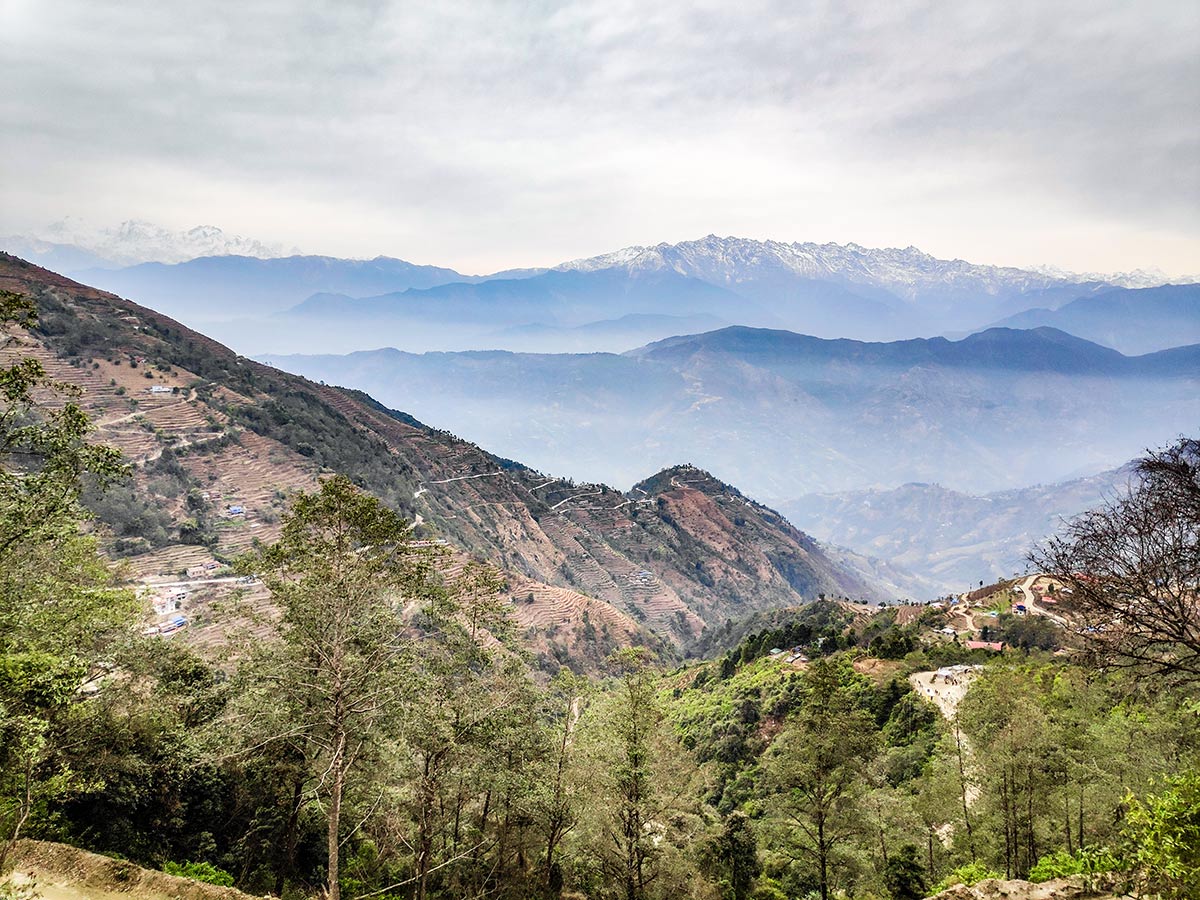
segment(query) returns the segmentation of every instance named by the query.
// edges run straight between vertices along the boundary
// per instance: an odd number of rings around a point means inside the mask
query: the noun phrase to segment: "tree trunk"
[[[21,830],[29,816],[32,806],[32,760],[27,758],[24,773],[24,790],[19,809],[15,812],[13,826],[8,837],[0,841],[0,874],[4,873],[9,854],[20,836]]]
[[[286,879],[295,870],[295,861],[298,844],[298,821],[302,797],[304,777],[298,774],[294,780],[291,810],[285,832],[283,861],[276,870],[275,895],[281,897],[286,885]]]
[[[818,834],[819,880],[821,900],[828,900],[828,861],[829,851],[826,845],[824,825],[824,820],[822,816],[817,820]]]
[[[340,900],[339,866],[340,844],[340,813],[345,781],[344,759],[346,740],[346,736],[344,732],[338,735],[332,767],[331,795],[328,822],[328,885],[327,892],[329,900]]]
[[[960,730],[956,723],[955,732],[958,765],[960,777],[960,793],[965,825],[972,862],[976,861],[975,846],[967,799],[967,784],[965,776],[965,768],[963,748]]]
[[[433,783],[436,764],[430,755],[425,755],[421,788],[421,799],[419,812],[417,858],[418,884],[416,900],[425,900],[427,893],[427,884],[433,848],[432,820],[434,803],[436,798],[436,790]]]
[[[1081,851],[1085,848],[1084,825],[1084,802],[1083,787],[1081,784],[1079,792],[1078,823],[1078,837],[1077,846]]]

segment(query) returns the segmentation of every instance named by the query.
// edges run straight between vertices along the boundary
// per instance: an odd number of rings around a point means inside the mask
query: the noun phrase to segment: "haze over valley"
[[[1161,274],[1076,275],[1053,269],[1024,270],[936,258],[920,251],[716,237],[627,249],[541,268],[513,268],[481,276],[385,256],[370,260],[274,255],[267,246],[211,228],[172,233],[134,222],[84,246],[23,240],[31,255],[71,262],[78,277],[171,314],[246,354],[306,377],[363,391],[390,406],[542,471],[627,488],[651,471],[691,462],[789,515],[798,526],[896,569],[887,585],[926,598],[963,577],[977,581],[1019,568],[1023,547],[1084,506],[1069,489],[1018,528],[1016,514],[981,528],[990,537],[974,540],[975,528],[918,503],[914,533],[931,535],[922,546],[898,547],[849,529],[834,505],[811,498],[932,483],[969,497],[1090,478],[1188,430],[1200,414],[1200,287],[1168,283]],[[233,251],[249,246],[255,254],[184,257],[199,241]],[[156,253],[165,259],[122,266],[97,254],[105,247],[113,258]]]

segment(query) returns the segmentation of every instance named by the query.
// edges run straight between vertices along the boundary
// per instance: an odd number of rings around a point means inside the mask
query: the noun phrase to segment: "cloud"
[[[6,138],[1,150],[5,226],[75,214],[121,219],[137,216],[182,226],[204,221],[264,238],[342,253],[386,252],[470,268],[552,262],[617,246],[722,231],[783,238],[917,244],[939,253],[1003,262],[1045,261],[1092,269],[1139,265],[1200,269],[1200,7],[1176,2],[955,3],[632,2],[335,2],[49,3],[9,0],[0,23],[10,85],[0,100]]]

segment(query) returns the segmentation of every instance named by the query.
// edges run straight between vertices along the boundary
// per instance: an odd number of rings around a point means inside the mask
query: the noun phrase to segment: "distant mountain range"
[[[1077,299],[1056,309],[1037,308],[1027,310],[1002,320],[997,325],[1018,328],[1050,326],[1131,354],[1145,353],[1182,345],[1200,343],[1200,284],[1162,286],[1139,289],[1113,289]]]
[[[383,406],[364,394],[316,384],[251,361],[158,313],[0,253],[0,288],[27,294],[38,303],[39,325],[19,349],[36,357],[54,378],[76,385],[101,439],[120,447],[134,464],[131,488],[120,491],[98,521],[108,543],[117,537],[134,572],[175,575],[184,560],[231,559],[256,540],[271,541],[279,534],[279,505],[290,491],[315,487],[320,476],[339,471],[411,518],[420,538],[443,539],[458,551],[488,561],[506,573],[504,594],[532,650],[575,663],[591,658],[597,669],[612,646],[634,642],[683,648],[705,628],[758,610],[802,604],[822,593],[872,600],[888,598],[860,568],[845,568],[778,514],[707,473],[688,465],[673,465],[640,480],[627,492],[546,475]],[[183,522],[214,521],[208,547],[181,539]],[[233,519],[221,511],[235,502],[243,510]],[[141,523],[148,517],[163,520],[153,533]]]
[[[33,236],[27,235],[0,237],[0,248],[42,265],[69,273],[95,267],[111,269],[148,262],[176,263],[207,256],[243,255],[263,258],[284,256],[285,252],[282,246],[228,233],[215,226],[203,225],[185,229],[170,229],[142,220],[129,220],[112,227],[96,228],[69,218],[52,224]]]
[[[1025,554],[1036,544],[1059,529],[1063,520],[1095,507],[1125,488],[1133,476],[1130,466],[1064,482],[981,495],[966,494],[934,484],[906,484],[894,489],[807,495],[779,506],[794,524],[822,540],[853,549],[858,553],[883,558],[923,575],[943,591],[961,590],[961,586],[981,579],[989,581],[1026,570]]]
[[[834,337],[854,336],[861,327],[875,327],[883,334],[899,331],[918,332],[984,324],[989,310],[1045,305],[1052,307],[1096,288],[1097,284],[1025,270],[938,259],[915,248],[870,249],[854,244],[781,243],[710,235],[700,240],[646,247],[632,247],[610,254],[562,264],[558,270],[588,272],[623,272],[633,279],[661,272],[673,272],[725,288],[764,305],[788,327],[816,335]]]
[[[312,378],[357,388],[539,468],[617,484],[632,484],[643,470],[686,458],[771,504],[790,501],[805,494],[936,481],[973,494],[1051,482],[1109,468],[1194,427],[1200,412],[1200,345],[1131,358],[1048,327],[1032,330],[992,329],[956,342],[938,338],[887,343],[829,340],[774,330],[733,327],[698,335],[671,338],[624,354],[516,354],[502,351],[414,354],[385,349],[339,356],[266,356],[264,361]]]
[[[88,267],[87,257],[72,257],[66,270],[97,285],[195,323],[246,352],[316,351],[392,345],[408,349],[624,350],[670,333],[661,330],[588,328],[632,316],[674,317],[703,316],[724,323],[781,329],[830,338],[846,337],[877,341],[973,331],[1032,309],[1042,316],[1088,298],[1111,295],[1115,288],[1152,284],[1153,274],[1139,273],[1102,278],[937,259],[914,248],[872,249],[853,244],[786,243],[711,236],[699,240],[625,249],[544,269],[517,269],[480,276],[383,257],[367,261],[305,255],[262,260],[260,252],[206,257],[170,265],[155,262],[113,270]],[[1177,345],[1176,318],[1150,318],[1138,327],[1145,337],[1133,350]],[[1185,303],[1181,315],[1194,326],[1195,314]],[[1037,320],[1037,324],[1069,325],[1067,321]],[[1103,341],[1100,330],[1083,335]]]
[[[630,248],[601,256],[567,263],[520,280],[498,276],[423,289],[410,288],[372,297],[321,298],[297,305],[291,314],[347,321],[438,320],[533,322],[566,327],[631,314],[707,314],[745,325],[785,328],[819,336],[889,339],[983,325],[995,318],[1037,306],[1053,307],[1112,286],[1101,282],[1083,282],[1024,270],[939,260],[914,248],[874,250],[852,245],[787,244],[710,236],[698,241]]]
[[[397,289],[426,288],[470,278],[450,269],[419,265],[382,256],[372,260],[350,260],[319,256],[299,256],[266,259],[247,256],[201,257],[176,264],[151,262],[112,271],[84,270],[76,275],[120,295],[132,296],[168,314],[182,316],[200,322],[269,314],[293,306],[299,298],[328,293],[366,295]]]

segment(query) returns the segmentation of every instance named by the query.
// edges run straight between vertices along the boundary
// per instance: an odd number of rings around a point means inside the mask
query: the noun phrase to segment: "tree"
[[[592,737],[600,739],[592,763],[597,771],[599,792],[593,800],[600,815],[600,863],[611,884],[627,900],[643,900],[656,876],[665,825],[661,817],[670,798],[668,785],[660,784],[663,714],[657,695],[656,673],[649,665],[644,648],[625,648],[611,655],[608,662],[617,679],[607,703],[599,711],[600,721]]]
[[[809,668],[803,705],[774,743],[765,761],[767,778],[779,792],[778,821],[802,856],[814,864],[822,900],[828,900],[832,880],[831,869],[836,853],[860,831],[860,817],[856,815],[856,801],[863,787],[863,773],[877,746],[875,723],[853,686],[854,673],[836,661],[819,660]]]
[[[551,897],[559,897],[563,884],[562,870],[556,855],[563,840],[578,822],[578,804],[572,789],[572,765],[575,755],[575,733],[588,685],[586,679],[563,667],[552,681],[546,697],[548,723],[544,726],[548,751],[546,762],[546,776],[540,783],[533,802],[535,814],[544,835],[544,870],[545,888]]]
[[[925,873],[918,858],[918,848],[912,844],[907,844],[889,858],[884,871],[884,880],[888,890],[894,900],[919,900],[926,895],[926,880]]]
[[[0,565],[20,552],[20,545],[34,546],[60,538],[64,528],[74,534],[80,517],[78,502],[84,479],[89,476],[106,483],[127,472],[118,449],[86,441],[92,425],[85,411],[74,401],[79,395],[79,388],[50,379],[40,361],[31,356],[19,356],[11,366],[0,368]],[[36,324],[36,310],[29,299],[9,291],[0,291],[0,348],[10,352],[10,345],[21,346],[24,330]]]
[[[720,834],[711,840],[706,850],[706,868],[725,889],[724,895],[727,900],[745,900],[750,896],[754,881],[763,870],[758,857],[757,841],[747,816],[737,810],[727,817]]]
[[[69,767],[55,760],[56,734],[83,697],[80,690],[87,679],[101,677],[117,642],[128,634],[135,608],[133,593],[121,588],[98,552],[95,539],[82,533],[79,498],[85,477],[104,483],[125,472],[118,450],[86,441],[92,426],[85,412],[72,400],[79,392],[48,378],[42,365],[33,356],[18,356],[12,365],[0,369],[0,871],[10,850],[40,803],[68,794],[77,784]],[[35,307],[26,297],[0,290],[0,349],[20,348],[24,331],[36,322]]]
[[[248,738],[256,747],[283,746],[297,754],[316,783],[314,793],[324,805],[327,822],[327,895],[332,900],[340,898],[339,871],[344,800],[360,778],[381,774],[371,766],[404,711],[404,678],[410,647],[404,632],[403,604],[430,598],[428,553],[408,546],[409,523],[373,497],[358,490],[343,476],[325,480],[317,493],[299,493],[286,516],[280,540],[240,561],[241,569],[259,574],[281,611],[277,640],[268,644],[243,673],[256,688],[242,700],[242,717]]]
[[[1183,438],[1168,448],[1148,454],[1134,466],[1138,482],[1124,494],[1070,522],[1061,534],[1030,555],[1031,564],[1062,581],[1070,590],[1070,604],[1079,615],[1078,631],[1100,664],[1172,676],[1185,681],[1200,681],[1200,609],[1196,593],[1200,588],[1200,439]]]
[[[1142,882],[1142,888],[1167,900],[1183,900],[1200,895],[1200,772],[1192,770],[1165,778],[1160,792],[1140,801],[1130,795],[1126,802],[1130,807],[1126,832]]]

